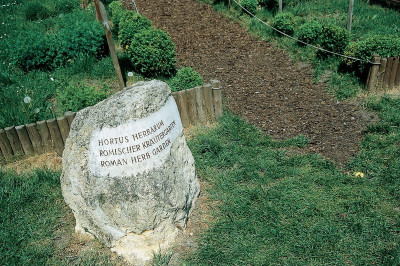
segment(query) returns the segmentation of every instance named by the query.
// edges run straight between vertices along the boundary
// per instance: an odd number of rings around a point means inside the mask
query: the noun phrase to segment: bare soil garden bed
[[[136,0],[139,12],[152,20],[154,25],[168,33],[176,45],[178,60],[180,65],[193,67],[207,80],[213,78],[221,79],[223,86],[223,95],[227,109],[243,117],[276,139],[287,139],[301,134],[310,139],[310,144],[304,150],[322,154],[325,157],[343,165],[356,153],[367,123],[372,119],[377,119],[374,115],[365,112],[359,102],[339,102],[328,92],[325,83],[313,83],[312,70],[307,64],[294,62],[285,51],[279,49],[270,43],[259,39],[251,35],[237,23],[231,21],[222,15],[214,11],[211,6],[192,0]]]

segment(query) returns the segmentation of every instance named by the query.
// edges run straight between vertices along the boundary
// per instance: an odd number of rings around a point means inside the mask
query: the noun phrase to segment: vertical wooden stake
[[[4,130],[2,129],[0,129],[0,149],[2,150],[3,156],[7,159],[11,158],[12,154],[13,156],[13,151],[8,139]]]
[[[32,124],[27,124],[26,126],[28,134],[32,143],[32,145],[35,153],[36,152],[37,154],[41,154],[43,153],[43,149],[42,140],[39,133],[37,128],[36,123],[30,123]]]
[[[351,31],[352,26],[353,12],[354,4],[354,0],[349,0],[349,6],[347,22],[347,29],[350,33]]]
[[[400,84],[400,59],[398,56],[398,60],[399,62],[397,70],[395,79],[394,84],[394,86],[399,86]]]
[[[210,84],[205,84],[203,87],[203,92],[205,104],[205,107],[208,121],[212,122],[214,118],[213,98],[212,92],[212,88]]]
[[[57,123],[59,127],[60,131],[64,144],[65,144],[67,138],[69,133],[70,129],[66,116],[61,117],[57,118]]]
[[[22,126],[16,126],[15,128],[21,143],[25,155],[32,155],[34,152],[32,144],[27,131],[26,127],[24,125]]]
[[[383,80],[383,84],[386,90],[388,88],[391,74],[393,62],[393,57],[391,57],[387,59],[387,63],[386,66]]]
[[[279,0],[279,4],[278,2],[279,8],[279,13],[282,13],[283,11],[283,0]]]
[[[179,111],[180,109],[180,115],[182,122],[183,127],[187,127],[190,126],[190,120],[188,112],[188,107],[187,102],[186,91],[179,91],[178,94],[178,106],[180,106]]]
[[[206,120],[206,115],[204,97],[203,90],[201,86],[197,87],[195,87],[196,101],[196,106],[199,122],[202,124],[206,124],[207,118]]]
[[[65,115],[68,121],[69,127],[71,127],[72,122],[76,115],[76,113],[74,112],[69,111],[65,113]]]
[[[395,81],[397,72],[397,70],[400,64],[399,63],[399,57],[395,57],[397,58],[393,58],[393,62],[392,66],[391,75],[389,79],[389,89],[393,89],[395,85]]]
[[[56,119],[51,119],[46,121],[51,137],[55,150],[59,156],[63,156],[62,155],[64,149],[64,145],[61,133],[58,126]]]
[[[45,151],[48,152],[53,151],[54,149],[50,134],[46,121],[40,121],[38,122],[37,123],[38,129],[42,140],[42,144]]]
[[[211,81],[213,90],[214,107],[215,113],[216,118],[220,118],[223,114],[222,102],[221,83],[221,82],[217,80],[213,80]]]
[[[196,98],[195,89],[193,88],[186,90],[186,94],[188,107],[188,114],[192,125],[194,125],[198,123],[198,117],[196,105]]]
[[[376,84],[377,77],[380,66],[379,64],[381,60],[380,59],[379,55],[375,54],[373,58],[373,63],[374,63],[370,69],[369,78],[367,82],[367,89],[370,90],[374,89],[374,88]]]
[[[114,42],[112,37],[111,30],[107,17],[106,12],[104,6],[102,2],[98,0],[94,0],[96,11],[96,15],[97,19],[101,22],[105,31],[108,45],[109,47],[110,53],[113,63],[117,76],[119,84],[120,89],[124,89],[125,85],[120,67],[117,56]]]
[[[7,127],[9,128],[5,128],[5,131],[8,139],[12,148],[14,155],[23,155],[23,152],[21,144],[16,131],[15,127]]]
[[[385,73],[387,61],[387,58],[381,58],[380,63],[378,74],[378,78],[377,85],[375,87],[381,88],[382,86]]]

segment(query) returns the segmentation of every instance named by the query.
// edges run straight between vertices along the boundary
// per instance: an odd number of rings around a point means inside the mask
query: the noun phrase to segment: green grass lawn
[[[208,184],[203,191],[215,205],[209,228],[202,233],[198,250],[186,259],[186,263],[196,265],[221,265],[302,264],[306,265],[345,264],[368,265],[375,264],[399,265],[400,258],[399,163],[399,134],[398,130],[399,116],[386,115],[388,110],[400,112],[400,100],[383,100],[370,103],[372,109],[379,110],[383,119],[382,126],[373,126],[363,145],[363,150],[352,163],[348,172],[338,168],[332,163],[316,155],[294,155],[293,150],[308,144],[303,136],[282,142],[276,142],[239,118],[227,113],[215,128],[200,128],[198,133],[188,142],[195,159],[199,178]],[[65,246],[55,245],[62,234],[73,234],[73,218],[65,219],[70,214],[64,203],[60,190],[59,172],[40,170],[34,173],[19,175],[0,171],[0,243],[1,265],[20,264],[44,265],[49,264],[69,264]],[[109,253],[95,249],[88,254],[77,255],[73,261],[81,261],[83,265],[111,265],[115,263]],[[356,177],[353,172],[362,172],[364,177]],[[376,130],[386,126],[388,131]],[[68,228],[60,232],[59,228]]]

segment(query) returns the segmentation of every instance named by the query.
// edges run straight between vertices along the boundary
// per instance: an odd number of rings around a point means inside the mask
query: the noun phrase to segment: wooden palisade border
[[[366,86],[368,90],[376,89],[378,90],[382,89],[387,90],[391,90],[396,87],[400,86],[400,57],[381,58],[376,54],[373,59],[373,64],[370,70],[367,81]]]
[[[65,142],[69,133],[72,122],[76,114],[68,111],[65,115],[56,119],[51,119],[25,125],[10,127],[4,129],[0,129],[0,162],[7,161],[15,157],[28,156],[35,154],[42,154],[48,152],[56,151],[61,156],[64,149]],[[183,125],[186,128],[192,125],[203,124],[216,121],[223,113],[222,102],[221,85],[220,81],[214,80],[207,84],[190,89],[171,93],[176,101]]]

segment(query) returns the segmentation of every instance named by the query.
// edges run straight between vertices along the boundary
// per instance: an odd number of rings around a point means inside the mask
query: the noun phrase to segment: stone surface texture
[[[97,138],[126,137],[127,144],[136,147],[142,145],[141,140],[132,141],[131,135],[147,128],[131,128],[129,125],[145,125],[148,118],[163,109],[167,102],[173,100],[168,85],[160,81],[140,82],[117,93],[96,105],[79,111],[72,124],[63,155],[63,171],[61,177],[61,188],[65,200],[72,210],[76,219],[76,231],[85,234],[89,233],[97,237],[118,254],[124,256],[127,261],[135,265],[143,265],[153,258],[153,252],[164,251],[172,245],[176,237],[184,228],[199,194],[199,184],[195,175],[194,160],[185,140],[175,102],[171,110],[164,110],[165,116],[175,123],[172,132],[167,131],[167,123],[160,129],[156,128],[150,137],[156,142],[155,136],[164,129],[166,133],[163,139],[153,144],[154,149],[162,143],[168,143],[163,152],[162,164],[156,163],[160,158],[157,153],[148,148],[149,155],[140,163],[150,163],[151,167],[144,168],[140,171],[135,171],[135,165],[131,157],[138,156],[139,160],[142,150],[131,150],[131,154],[123,154],[117,166],[128,169],[120,171],[118,176],[112,175],[110,171],[105,175],[101,173],[100,161],[109,157],[96,155],[90,143],[100,143]],[[110,133],[114,128],[123,128],[118,136],[102,136],[102,132]],[[147,129],[153,127],[156,122],[150,120]],[[118,146],[109,145],[109,149],[123,146]],[[130,131],[136,132],[123,132],[123,129]],[[171,136],[170,144],[167,139]],[[112,159],[118,159],[117,155]],[[97,164],[96,168],[91,164]]]

